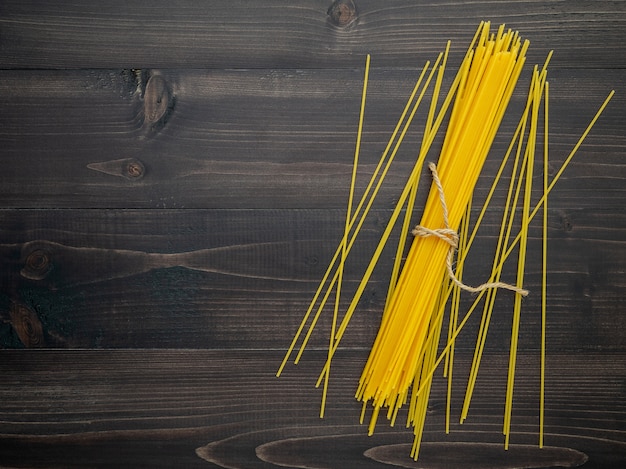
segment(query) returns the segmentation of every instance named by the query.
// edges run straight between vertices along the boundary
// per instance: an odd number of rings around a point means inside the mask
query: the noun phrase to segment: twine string
[[[445,228],[433,229],[418,225],[411,231],[414,236],[425,237],[433,236],[438,238],[451,245],[446,259],[446,266],[448,274],[453,283],[464,290],[473,293],[477,293],[487,289],[496,288],[501,288],[509,290],[524,296],[528,295],[529,291],[513,285],[502,282],[488,282],[475,287],[470,286],[460,281],[456,276],[453,269],[453,265],[454,253],[458,247],[459,239],[458,233],[449,227],[448,211],[443,188],[435,164],[431,162],[429,168],[432,174],[433,180],[437,188],[442,209]]]

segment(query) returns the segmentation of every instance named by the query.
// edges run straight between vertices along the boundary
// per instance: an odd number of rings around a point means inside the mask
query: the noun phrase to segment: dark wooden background
[[[0,6],[0,468],[206,467],[259,468],[479,467],[484,468],[576,466],[587,468],[621,468],[626,466],[626,210],[626,89],[626,1],[432,1],[390,0],[203,1],[181,0],[87,2],[3,0]],[[511,299],[498,303],[469,421],[443,434],[444,380],[435,378],[420,466],[407,459],[411,431],[381,424],[372,438],[358,422],[360,407],[351,396],[378,325],[393,253],[387,251],[360,304],[332,370],[327,418],[318,419],[320,393],[313,386],[323,360],[329,321],[324,318],[302,363],[277,379],[274,374],[343,231],[365,56],[373,56],[358,184],[360,190],[376,164],[422,65],[452,41],[450,67],[455,70],[480,20],[505,23],[532,41],[522,89],[531,67],[555,49],[548,76],[551,84],[551,160],[557,169],[611,88],[617,93],[549,199],[549,307],[545,443],[552,448],[537,450],[540,225],[533,224],[529,246],[528,297],[524,303],[510,452],[503,452],[501,430],[511,317]],[[346,290],[353,288],[378,239],[415,158],[423,115],[410,131],[346,270]],[[471,258],[469,283],[478,283],[487,275],[504,191],[499,191]],[[525,90],[519,89],[476,190],[483,197],[516,122]],[[460,337],[453,407],[456,422],[478,321],[473,319]]]

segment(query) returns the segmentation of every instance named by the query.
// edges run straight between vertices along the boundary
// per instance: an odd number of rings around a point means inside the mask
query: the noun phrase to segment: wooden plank
[[[345,214],[340,210],[4,210],[0,212],[0,309],[2,318],[1,347],[29,346],[150,348],[154,347],[243,348],[286,348],[308,306],[341,237]],[[550,213],[549,276],[550,342],[552,350],[604,349],[625,350],[623,315],[619,314],[626,289],[622,273],[626,250],[623,243],[626,215],[623,211],[554,208]],[[391,242],[365,291],[344,343],[350,347],[370,347],[384,303],[394,252]],[[343,312],[372,254],[390,213],[377,209],[369,215],[346,265]],[[526,280],[531,294],[525,301],[521,343],[525,347],[537,347],[539,334],[540,224],[532,224]],[[465,278],[469,284],[482,284],[489,274],[501,214],[490,210],[470,255]],[[496,350],[508,347],[512,297],[504,291],[498,303],[499,317],[493,322],[488,347]],[[328,308],[313,336],[312,346],[325,346],[331,317]],[[472,347],[479,318],[478,310],[459,339],[459,347]],[[505,268],[505,281],[513,281],[515,258]],[[467,310],[473,298],[469,294],[464,297],[463,311]]]
[[[360,70],[166,71],[112,71],[3,71],[0,79],[1,131],[0,140],[5,167],[0,175],[0,198],[5,208],[344,208],[351,172],[362,79]],[[570,206],[623,207],[626,98],[618,92],[588,138],[555,193],[556,200]],[[550,75],[552,82],[551,155],[555,171],[574,145],[609,91],[626,80],[625,70],[556,70]],[[419,71],[375,69],[371,73],[361,157],[359,192],[363,189],[387,144]],[[400,148],[380,197],[389,208],[401,191],[415,159],[427,107],[423,108]],[[479,192],[488,187],[515,128],[526,89],[523,79],[485,169]]]
[[[184,210],[110,211],[106,210],[32,211],[3,211],[3,269],[4,314],[9,315],[12,299],[32,310],[43,324],[46,337],[42,341],[49,345],[82,346],[152,347],[163,346],[242,347],[248,342],[272,346],[283,317],[277,316],[309,300],[340,237],[342,213],[321,211],[204,211]],[[354,249],[355,261],[347,270],[355,278],[381,229],[375,213],[364,231],[364,242]],[[290,332],[298,319],[294,317],[289,322]],[[4,345],[11,345],[9,335]]]
[[[151,2],[6,1],[0,2],[0,333],[0,466],[37,468],[132,467],[382,467],[407,465],[412,432],[380,423],[373,438],[358,421],[361,407],[353,398],[358,377],[378,327],[394,252],[388,248],[368,285],[333,364],[326,420],[318,419],[320,393],[313,386],[326,356],[331,317],[326,309],[299,366],[288,366],[280,380],[273,376],[341,236],[355,139],[365,54],[373,55],[358,190],[363,191],[422,65],[452,41],[449,64],[454,70],[480,20],[505,23],[532,41],[523,83],[551,49],[551,176],[556,171],[611,88],[618,92],[551,196],[549,222],[548,348],[545,449],[537,449],[539,390],[539,262],[541,251],[539,219],[531,226],[526,287],[532,292],[523,305],[510,451],[502,450],[502,423],[513,298],[503,291],[499,297],[468,422],[443,434],[446,382],[436,374],[420,463],[450,467],[595,467],[622,469],[626,462],[626,318],[623,314],[626,213],[624,206],[626,100],[619,86],[626,81],[625,2],[573,0],[552,2],[367,0],[224,1],[158,0]],[[368,261],[413,163],[424,122],[424,107],[400,152],[346,267],[342,312]],[[465,282],[478,285],[488,276],[505,192],[499,189],[468,261]],[[479,320],[479,308],[457,340],[453,422],[459,410]],[[484,198],[525,98],[522,83],[478,185],[475,200]],[[431,177],[424,171],[417,207],[422,207]],[[503,279],[515,279],[513,258]],[[461,311],[467,311],[473,296],[464,294]]]
[[[273,375],[281,352],[252,350],[224,351],[179,350],[105,351],[74,350],[70,351],[1,351],[0,457],[6,467],[176,467],[211,467],[272,468],[287,460],[290,467],[327,459],[330,468],[355,463],[368,469],[382,466],[363,455],[368,450],[386,448],[400,458],[413,436],[402,424],[390,429],[383,416],[372,437],[366,436],[366,426],[357,424],[361,406],[353,398],[354,388],[366,356],[362,351],[344,351],[335,358],[326,418],[318,419],[319,391],[312,387],[324,354],[306,354],[299,368],[290,368],[279,380]],[[453,420],[451,435],[444,435],[445,379],[435,377],[420,463],[433,464],[448,451],[468,452],[467,457],[497,448],[489,462],[513,465],[524,457],[539,457],[555,447],[583,453],[595,467],[618,468],[626,461],[626,447],[623,442],[626,403],[623,392],[625,354],[590,353],[579,356],[551,354],[547,379],[546,424],[546,448],[540,451],[537,446],[537,358],[532,354],[519,356],[510,452],[503,451],[501,429],[507,355],[492,354],[481,370],[467,422],[461,426]],[[459,385],[453,389],[453,414],[457,415],[469,357],[460,353],[456,359]],[[520,454],[521,445],[531,445],[532,451]],[[434,442],[446,451],[428,451]]]
[[[158,0],[148,3],[132,3],[115,0],[104,5],[95,1],[84,2],[58,1],[44,5],[31,1],[4,1],[0,13],[0,23],[3,33],[0,45],[0,68],[109,68],[113,67],[216,68],[319,68],[360,66],[362,56],[371,53],[387,66],[411,66],[445,47],[446,40],[452,39],[455,57],[464,52],[479,22],[484,20],[518,29],[544,54],[551,49],[558,50],[558,61],[568,67],[624,67],[626,58],[622,39],[626,10],[623,2],[607,1],[513,2],[497,1],[458,2],[450,0],[436,2],[397,0],[381,3],[374,0],[302,0],[289,2],[267,1],[261,6],[244,1],[213,1],[211,5],[183,0],[172,1]]]

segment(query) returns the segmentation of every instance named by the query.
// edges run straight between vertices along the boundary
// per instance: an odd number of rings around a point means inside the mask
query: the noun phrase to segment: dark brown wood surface
[[[626,1],[420,1],[328,0],[207,2],[171,0],[147,2],[4,1],[0,3],[0,345],[0,468],[230,467],[372,468],[385,467],[462,468],[571,467],[620,469],[626,466],[626,94]],[[490,330],[484,362],[467,423],[456,424],[480,317],[472,317],[459,337],[451,435],[444,435],[445,382],[437,375],[429,403],[424,449],[417,464],[408,458],[412,431],[381,422],[372,438],[358,422],[361,407],[353,398],[357,379],[377,330],[394,253],[388,248],[365,291],[333,367],[327,417],[318,419],[320,392],[313,387],[323,362],[331,318],[323,317],[300,366],[288,366],[280,379],[274,375],[343,232],[366,53],[372,60],[357,191],[362,192],[383,151],[423,64],[451,43],[450,68],[455,70],[480,20],[505,23],[531,41],[528,63],[476,190],[476,199],[484,198],[518,120],[532,66],[555,50],[549,70],[551,176],[556,172],[611,89],[616,94],[549,197],[549,310],[545,449],[537,449],[538,430],[541,230],[538,222],[531,224],[527,281],[531,294],[524,302],[510,451],[503,451],[501,429],[511,324],[511,297],[502,294]],[[418,113],[350,257],[345,276],[346,294],[354,290],[383,230],[415,159],[426,111]],[[506,192],[497,190],[469,259],[468,284],[479,284],[488,276]],[[425,172],[414,217],[418,220],[430,178]],[[506,282],[515,278],[512,264],[504,272]],[[467,294],[462,301],[466,310],[473,298]]]

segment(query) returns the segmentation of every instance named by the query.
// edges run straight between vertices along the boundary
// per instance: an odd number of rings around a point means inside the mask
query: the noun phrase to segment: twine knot
[[[459,239],[458,233],[449,226],[448,215],[448,210],[442,185],[435,164],[431,162],[428,166],[432,174],[433,180],[437,188],[442,209],[445,228],[433,229],[418,225],[411,231],[414,236],[425,237],[433,236],[442,240],[450,245],[446,261],[447,272],[450,278],[457,286],[466,291],[476,293],[491,288],[503,288],[525,296],[529,294],[528,290],[509,284],[501,282],[490,282],[474,287],[465,284],[458,279],[455,274],[452,265],[455,251],[458,247]]]

